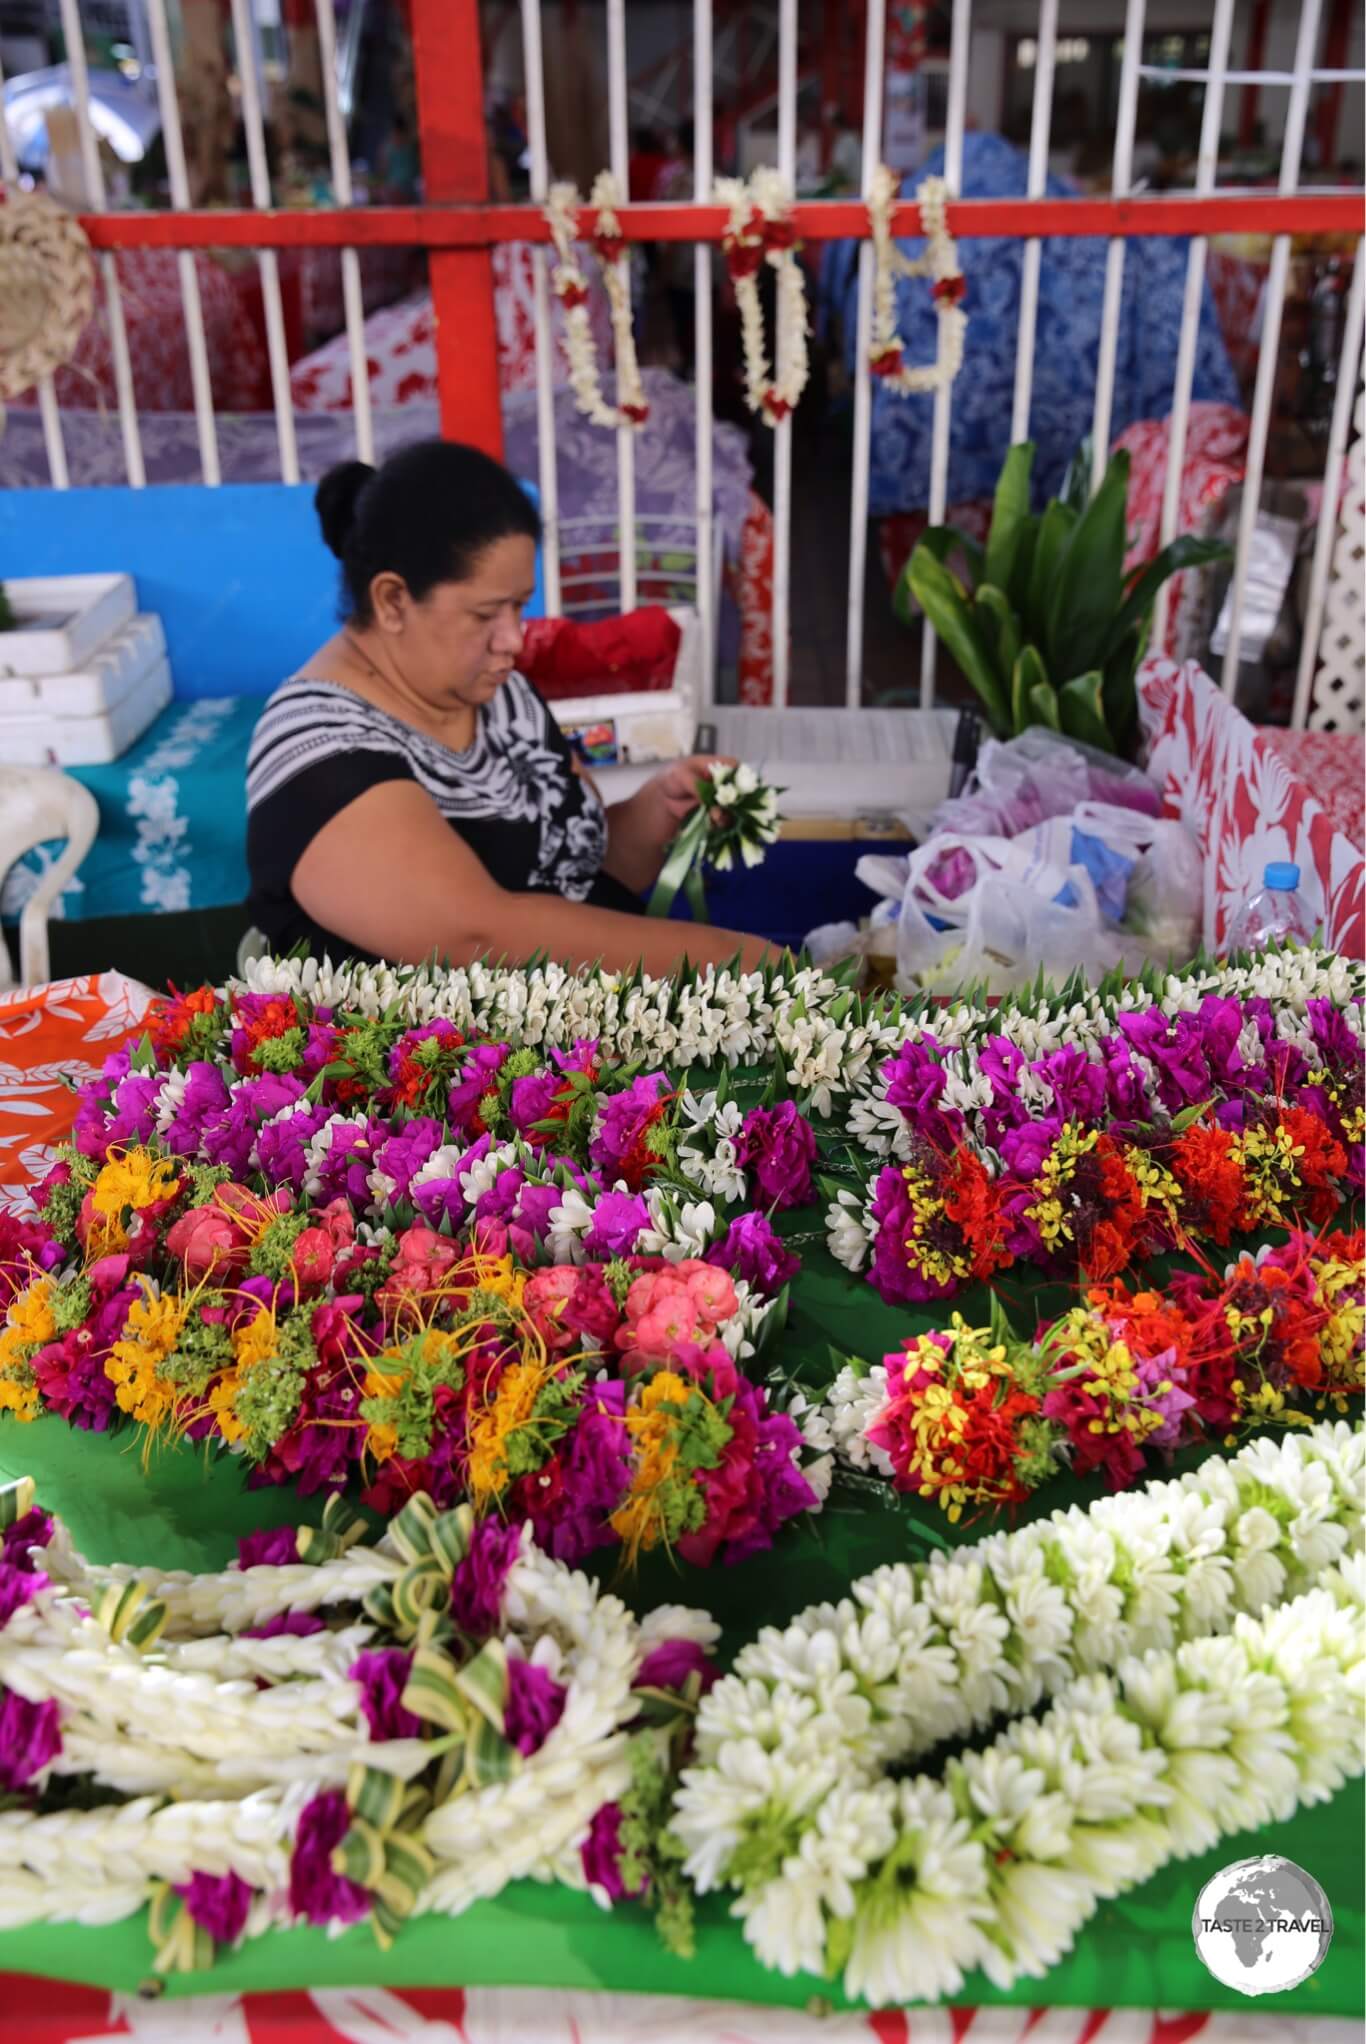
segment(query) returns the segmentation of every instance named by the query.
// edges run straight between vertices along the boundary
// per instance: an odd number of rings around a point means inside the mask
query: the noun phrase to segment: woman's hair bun
[[[355,522],[357,503],[361,492],[377,473],[369,464],[356,459],[335,465],[320,479],[315,496],[315,506],[324,542],[335,556],[343,559],[346,543]]]

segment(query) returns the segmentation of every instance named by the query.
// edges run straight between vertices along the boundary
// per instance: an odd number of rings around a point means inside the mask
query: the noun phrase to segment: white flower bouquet
[[[686,895],[695,921],[708,920],[703,871],[708,866],[721,873],[733,870],[738,859],[745,867],[758,867],[780,832],[779,791],[762,780],[754,768],[743,762],[731,766],[718,761],[698,782],[698,805],[676,835],[647,907],[650,915],[667,916],[680,889]]]

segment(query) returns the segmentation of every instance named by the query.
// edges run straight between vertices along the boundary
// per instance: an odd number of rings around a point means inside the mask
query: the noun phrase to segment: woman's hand
[[[652,776],[632,797],[608,809],[609,849],[605,865],[611,874],[638,893],[658,879],[666,851],[683,823],[698,806],[698,782],[719,765],[735,765],[733,760],[715,754],[699,754],[676,760]]]

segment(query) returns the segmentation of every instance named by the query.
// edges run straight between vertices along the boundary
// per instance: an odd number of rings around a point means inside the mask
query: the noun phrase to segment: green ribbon
[[[35,1480],[29,1476],[21,1476],[0,1487],[0,1528],[14,1525],[33,1508],[36,1492]]]
[[[656,917],[667,917],[680,888],[684,892],[696,921],[705,923],[709,917],[702,877],[702,860],[710,828],[710,815],[705,807],[699,806],[685,822],[674,840],[647,904],[647,914]]]
[[[146,1585],[136,1580],[110,1586],[103,1593],[95,1609],[95,1618],[114,1643],[123,1643],[140,1651],[155,1644],[167,1624],[168,1610],[166,1603],[153,1599]]]
[[[207,1970],[214,1962],[215,1942],[211,1934],[194,1920],[183,1900],[168,1882],[158,1882],[153,1890],[149,1910],[149,1933],[155,1948],[154,1971],[158,1976]],[[159,1981],[155,1991],[162,1991]]]

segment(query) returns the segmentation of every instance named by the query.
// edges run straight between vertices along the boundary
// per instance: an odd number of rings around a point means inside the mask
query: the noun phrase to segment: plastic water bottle
[[[1228,952],[1255,952],[1266,948],[1269,943],[1309,945],[1314,938],[1299,891],[1300,869],[1296,863],[1288,861],[1269,862],[1264,868],[1262,888],[1247,901],[1230,926],[1227,941]]]

